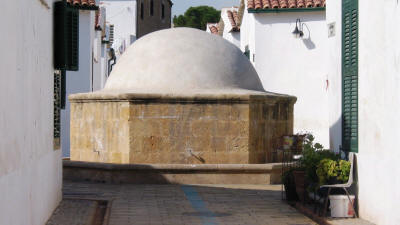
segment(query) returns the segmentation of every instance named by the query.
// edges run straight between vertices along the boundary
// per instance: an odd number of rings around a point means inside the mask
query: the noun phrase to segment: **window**
[[[78,52],[79,36],[79,10],[75,8],[69,6],[64,2],[56,2],[54,9],[54,18],[55,16],[54,25],[54,65],[55,69],[64,70],[77,71],[79,68]]]
[[[141,13],[140,11],[140,16],[143,21],[144,17],[144,5],[142,1],[140,7]]]
[[[164,3],[162,3],[161,8],[161,18],[164,19],[165,17],[165,7]]]
[[[150,15],[153,16],[154,12],[154,1],[152,0],[150,2]]]
[[[358,152],[358,0],[343,0],[342,3],[342,146],[345,151]]]

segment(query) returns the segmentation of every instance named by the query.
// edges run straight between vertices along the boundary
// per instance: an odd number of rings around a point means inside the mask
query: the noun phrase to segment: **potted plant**
[[[316,172],[319,179],[319,185],[324,185],[343,184],[347,182],[349,178],[351,167],[351,162],[343,160],[322,159],[318,165]],[[329,196],[330,201],[331,205],[331,217],[351,217],[354,215],[354,211],[352,211],[353,206],[351,204],[354,204],[354,195],[350,195],[349,197],[342,192],[331,192]],[[351,203],[350,203],[349,198],[351,199]],[[340,190],[339,188],[334,190]]]
[[[296,191],[300,199],[300,200],[304,201],[307,191],[314,191],[318,186],[318,182],[319,180],[316,172],[319,162],[323,159],[327,159],[338,160],[340,156],[333,152],[325,149],[320,143],[314,143],[315,137],[311,134],[306,134],[304,141],[303,147],[302,156],[299,163],[299,168],[293,171],[294,178],[296,185]]]
[[[282,180],[283,186],[284,184],[286,199],[288,201],[298,201],[299,199],[296,192],[296,188],[294,179],[293,170],[294,169],[289,169],[283,173]]]
[[[316,173],[318,177],[320,186],[321,185],[328,184],[340,184],[348,182],[350,170],[351,164],[349,161],[341,160],[334,160],[326,158],[322,160],[321,160],[317,167]]]

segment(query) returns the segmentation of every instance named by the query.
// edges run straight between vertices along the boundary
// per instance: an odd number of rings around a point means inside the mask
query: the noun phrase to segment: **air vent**
[[[114,26],[112,23],[110,26],[109,42],[109,48],[111,48],[114,42]]]

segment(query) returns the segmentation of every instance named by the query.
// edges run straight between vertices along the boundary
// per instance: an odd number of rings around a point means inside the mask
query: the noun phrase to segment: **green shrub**
[[[329,184],[340,183],[344,183],[348,181],[349,177],[351,164],[349,161],[341,160],[324,159],[322,160],[321,160],[317,167],[316,171],[320,185]]]
[[[319,182],[319,178],[316,172],[319,164],[321,160],[326,159],[330,159],[335,161],[340,159],[339,155],[329,150],[324,149],[324,147],[319,143],[314,143],[315,138],[312,134],[307,134],[305,140],[303,147],[302,157],[300,161],[301,168],[305,170],[306,176],[307,181],[311,184],[316,184]]]

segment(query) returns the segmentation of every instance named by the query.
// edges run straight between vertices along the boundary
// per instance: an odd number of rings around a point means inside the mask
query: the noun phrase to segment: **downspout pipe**
[[[116,63],[117,60],[116,59],[115,51],[112,47],[110,50],[110,53],[111,57],[108,61],[108,69],[109,67],[108,76],[109,76],[112,70],[112,68]],[[111,61],[113,61],[112,65],[111,63],[110,65]]]

